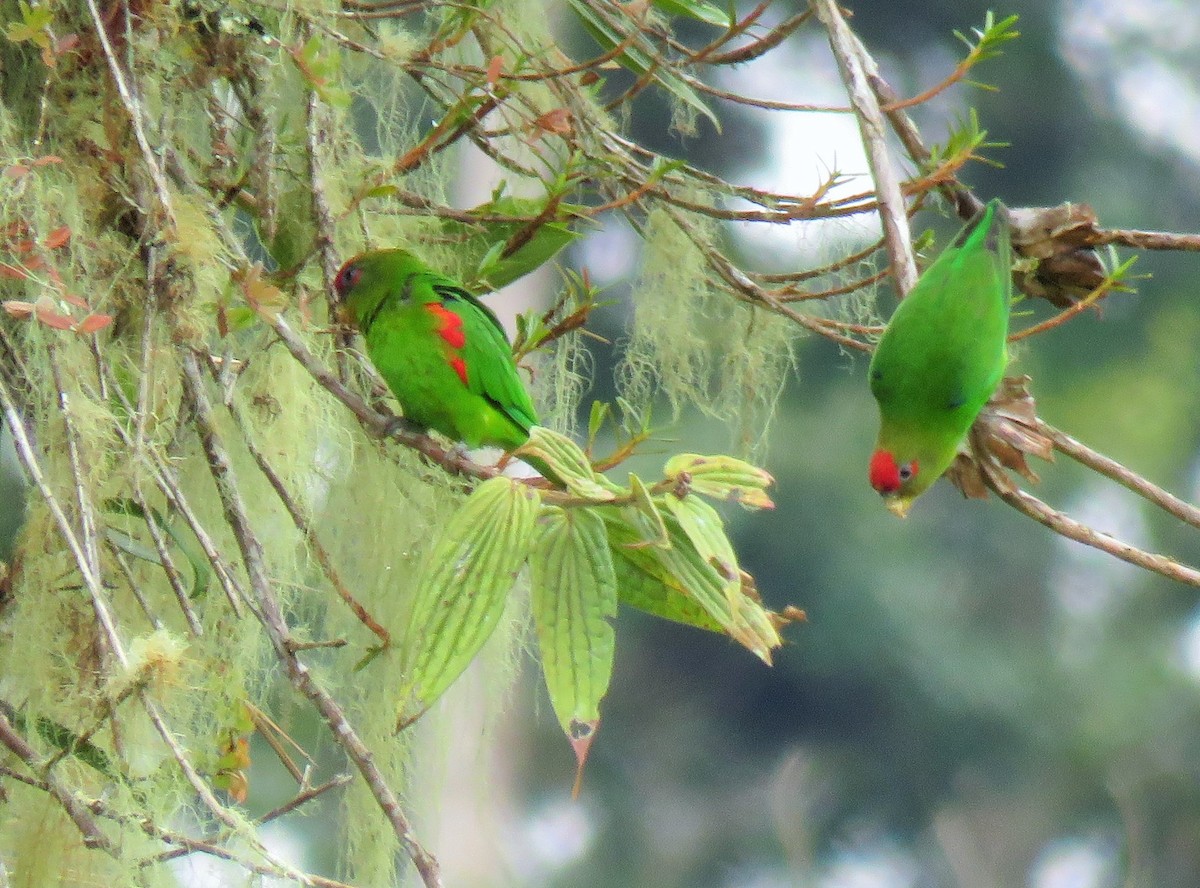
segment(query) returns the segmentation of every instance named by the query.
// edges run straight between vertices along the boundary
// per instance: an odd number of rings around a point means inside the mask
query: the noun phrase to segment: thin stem
[[[887,148],[883,113],[869,80],[867,66],[874,67],[874,63],[845,21],[835,0],[811,0],[810,5],[827,30],[830,44],[837,61],[859,125],[874,180],[885,239],[898,290],[902,298],[912,289],[917,279],[903,194]]]

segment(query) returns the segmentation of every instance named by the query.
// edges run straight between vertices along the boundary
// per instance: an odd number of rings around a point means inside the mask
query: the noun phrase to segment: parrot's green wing
[[[467,386],[473,392],[485,398],[526,432],[537,422],[536,412],[529,395],[521,381],[512,354],[512,349],[502,325],[494,313],[474,296],[448,278],[434,274],[432,278],[432,289],[441,298],[443,307],[460,318],[464,337],[460,352],[467,368]]]
[[[871,363],[871,387],[877,398],[887,402],[889,414],[897,420],[925,421],[969,407],[980,409],[1000,381],[1006,362],[1006,337],[1011,291],[1007,226],[992,224],[996,206],[995,201],[963,230],[922,276],[910,294],[899,304]]]
[[[882,494],[902,501],[903,507],[932,484],[948,467],[964,435],[1001,380],[1007,361],[1006,341],[1011,293],[1011,252],[1006,214],[1001,202],[993,200],[966,226],[927,269],[907,297],[900,303],[876,349],[870,368],[870,387],[880,406],[881,424],[876,454],[872,462],[872,483]]]

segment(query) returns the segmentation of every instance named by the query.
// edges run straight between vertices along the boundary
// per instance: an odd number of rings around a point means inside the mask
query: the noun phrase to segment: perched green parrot
[[[407,419],[469,446],[496,445],[510,452],[525,443],[537,418],[531,399],[520,378],[508,340],[495,314],[453,280],[434,271],[410,253],[396,248],[366,252],[346,262],[335,277],[335,288],[343,306],[364,337],[368,355],[400,403]]]
[[[895,515],[905,516],[913,500],[931,486],[953,462],[959,445],[1002,378],[1007,362],[1006,342],[1011,294],[1011,249],[1006,208],[995,199],[971,220],[928,268],[895,311],[872,357],[869,373],[871,390],[879,405],[881,421],[876,448],[870,462],[869,481]]]

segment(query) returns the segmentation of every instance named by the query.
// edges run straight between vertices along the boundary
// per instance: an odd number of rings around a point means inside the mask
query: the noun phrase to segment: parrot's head
[[[345,321],[358,324],[371,312],[388,293],[401,286],[411,275],[424,267],[416,257],[407,251],[396,249],[386,249],[367,252],[354,257],[345,262],[335,277],[333,286],[338,299],[340,313]]]
[[[892,451],[880,448],[873,453],[870,463],[869,474],[871,486],[884,498],[886,507],[899,517],[905,517],[914,499],[929,486],[929,481],[922,476],[920,462],[916,457],[900,462]]]

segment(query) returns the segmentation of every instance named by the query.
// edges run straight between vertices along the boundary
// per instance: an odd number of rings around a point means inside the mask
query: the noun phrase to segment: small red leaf
[[[6,167],[2,170],[2,175],[7,178],[18,179],[26,175],[30,172],[30,167],[22,164],[14,164]]]
[[[76,307],[86,309],[90,309],[89,304],[82,298],[76,295],[69,293],[63,293],[61,298],[69,304]]]
[[[43,305],[40,304],[35,306],[34,313],[38,320],[42,323],[54,329],[65,330],[71,330],[75,325],[74,319],[69,316],[60,313]]]
[[[492,87],[497,83],[503,71],[503,59],[501,55],[495,55],[490,61],[487,70],[487,84]]]
[[[71,229],[67,226],[62,226],[50,232],[46,237],[44,241],[44,246],[48,249],[57,249],[68,243],[72,234]]]
[[[541,115],[533,121],[533,126],[547,133],[566,134],[572,132],[572,113],[565,108],[556,108]]]
[[[0,277],[22,280],[29,276],[27,271],[22,267],[9,264],[10,263],[0,262]]]
[[[35,167],[39,167],[52,164],[58,164],[64,162],[62,158],[56,155],[46,155],[37,158],[32,161],[31,166]]]
[[[112,315],[97,313],[90,314],[78,323],[75,328],[76,332],[82,334],[89,334],[94,333],[106,327],[112,323],[113,319]]]
[[[0,303],[0,306],[11,316],[15,318],[25,318],[31,316],[34,310],[34,304],[29,302],[13,300],[8,300]]]

